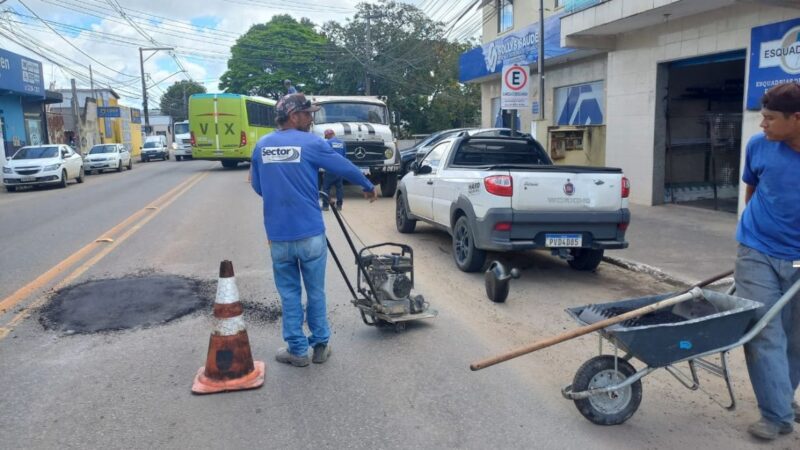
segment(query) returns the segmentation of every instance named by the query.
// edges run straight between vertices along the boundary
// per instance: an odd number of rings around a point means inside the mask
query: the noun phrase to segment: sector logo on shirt
[[[285,147],[262,147],[261,151],[262,163],[266,164],[271,163],[299,163],[301,160],[301,154],[302,148],[295,146],[287,146]]]
[[[339,143],[335,142],[331,144],[332,148],[340,149],[344,147],[344,145],[343,143]]]

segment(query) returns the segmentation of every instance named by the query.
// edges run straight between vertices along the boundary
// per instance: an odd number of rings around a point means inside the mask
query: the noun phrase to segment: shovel
[[[471,371],[476,371],[560,343],[607,327],[627,320],[642,316],[661,309],[694,299],[701,299],[703,295],[700,287],[707,285],[733,274],[732,270],[714,276],[698,283],[679,294],[635,310],[575,329],[571,331],[530,344],[500,355],[470,364]]]

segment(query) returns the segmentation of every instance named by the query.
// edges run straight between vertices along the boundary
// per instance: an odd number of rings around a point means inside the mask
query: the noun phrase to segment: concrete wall
[[[659,63],[728,51],[749,48],[751,27],[796,18],[798,10],[746,3],[738,3],[730,7],[674,21],[670,21],[638,31],[617,36],[617,48],[608,54],[608,73],[606,89],[607,142],[606,155],[608,165],[622,167],[632,184],[631,201],[648,205],[659,203],[658,190],[654,189],[656,161],[654,147],[657,136],[655,128],[656,82]],[[744,115],[743,141],[757,129],[756,115],[748,113]]]

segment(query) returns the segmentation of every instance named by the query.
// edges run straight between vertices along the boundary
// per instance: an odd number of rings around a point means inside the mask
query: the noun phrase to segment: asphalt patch
[[[242,301],[242,304],[244,312],[244,318],[247,324],[268,324],[276,322],[281,317],[282,311],[280,302],[274,302],[270,304]]]
[[[40,310],[39,320],[45,329],[59,331],[70,334],[87,334],[136,328],[146,328],[163,324],[200,310],[209,312],[214,300],[216,283],[178,276],[154,274],[112,279],[92,280],[65,288],[54,293],[47,305]]]

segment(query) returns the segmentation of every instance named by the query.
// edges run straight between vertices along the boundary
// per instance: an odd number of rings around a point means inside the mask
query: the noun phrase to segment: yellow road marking
[[[170,204],[209,173],[205,172],[191,177],[152,202],[150,206],[136,212],[119,224],[111,228],[94,241],[80,249],[34,280],[4,299],[0,303],[0,313],[6,312],[35,292],[41,289],[86,256],[93,250],[104,244],[107,239],[114,240],[106,236],[114,234],[149,213],[140,223],[135,225],[103,251],[101,258],[132,234],[130,230],[138,230],[144,223],[148,222],[163,209],[156,209],[152,206],[162,201],[165,206]],[[37,301],[15,316],[9,324],[18,323],[17,319],[25,315],[30,308],[41,302]],[[0,340],[9,332],[4,328],[0,328]],[[74,277],[70,276],[57,286],[62,286],[64,281],[76,279],[80,274]],[[81,274],[91,266],[84,264],[76,272],[82,268]],[[100,260],[95,257],[89,260],[95,263]]]
[[[206,172],[188,180],[188,184],[184,183],[178,186],[183,188],[171,198],[163,203],[157,211],[135,224],[112,243],[76,269],[51,289],[56,291],[67,285],[79,277],[128,238],[134,234],[164,209],[209,174]],[[2,341],[19,323],[30,315],[30,311],[40,306],[47,300],[47,296],[43,296],[38,299],[19,312],[7,323],[5,327],[0,328],[0,341]]]

